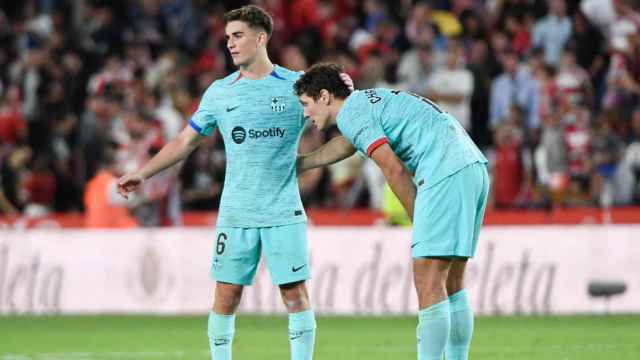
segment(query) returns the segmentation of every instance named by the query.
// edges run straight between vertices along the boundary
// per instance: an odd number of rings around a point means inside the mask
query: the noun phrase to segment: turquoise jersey
[[[224,141],[227,162],[224,185],[217,222],[217,226],[250,228],[278,226],[307,221],[299,193],[296,170],[297,150],[304,124],[303,109],[293,91],[293,84],[302,75],[276,65],[271,74],[261,79],[253,80],[242,77],[238,71],[213,83],[205,92],[197,110],[190,120],[190,126],[202,135],[210,135],[215,128],[219,130]]]
[[[337,117],[337,125],[342,134],[361,152],[369,156],[380,145],[388,143],[392,149],[414,175],[414,180],[418,186],[430,187],[468,165],[476,162],[487,163],[487,160],[455,118],[442,110],[435,104],[427,99],[408,92],[379,88],[355,91],[346,99]]]

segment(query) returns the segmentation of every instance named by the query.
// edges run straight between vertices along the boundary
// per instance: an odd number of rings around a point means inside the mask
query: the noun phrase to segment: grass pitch
[[[166,359],[209,360],[208,343],[206,334],[207,320],[205,315],[197,317],[122,316],[27,317],[0,317],[0,360],[25,360]],[[470,359],[475,360],[640,360],[640,316],[573,316],[565,317],[477,317]],[[318,317],[315,359],[344,360],[360,359],[381,360],[416,359],[415,329],[417,321],[415,317]],[[286,316],[263,317],[238,315],[233,352],[233,359],[289,359]]]

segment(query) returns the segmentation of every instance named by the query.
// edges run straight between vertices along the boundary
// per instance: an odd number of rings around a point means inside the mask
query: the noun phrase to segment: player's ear
[[[324,102],[323,103],[328,105],[330,101],[330,95],[327,89],[321,89],[320,94],[320,100]]]
[[[266,46],[268,38],[267,32],[261,31],[259,33],[258,31],[257,41],[258,39],[258,44]]]

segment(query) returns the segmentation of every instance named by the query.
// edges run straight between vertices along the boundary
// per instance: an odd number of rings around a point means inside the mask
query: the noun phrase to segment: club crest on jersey
[[[271,101],[271,107],[273,111],[277,113],[281,113],[285,111],[286,107],[285,106],[285,98],[283,97],[273,97]]]

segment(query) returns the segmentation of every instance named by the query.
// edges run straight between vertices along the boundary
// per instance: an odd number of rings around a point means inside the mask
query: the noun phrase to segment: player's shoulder
[[[371,89],[362,89],[353,91],[347,98],[345,101],[345,106],[352,107],[358,107],[371,105],[376,104],[382,100],[381,93],[381,89],[373,88]]]
[[[279,65],[275,65],[271,76],[281,80],[285,80],[291,82],[295,82],[305,73],[301,71],[296,71],[288,69]]]
[[[341,110],[339,112],[336,121],[339,129],[348,128],[349,124],[353,123],[352,119],[357,118],[361,116],[363,111],[367,112],[369,111],[365,109],[369,107],[369,103],[366,91],[370,89],[365,90],[354,90],[345,100]]]
[[[204,93],[203,98],[214,98],[220,96],[225,96],[228,94],[224,91],[230,86],[236,81],[237,81],[240,74],[239,71],[236,71],[223,78],[218,79],[212,82],[207,88]]]
[[[223,78],[217,80],[212,83],[210,87],[214,88],[215,89],[219,89],[227,87],[232,85],[238,81],[241,77],[240,71],[236,71],[232,73]]]

